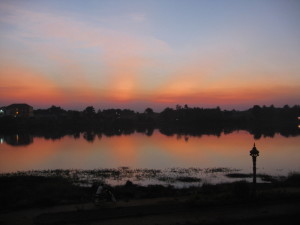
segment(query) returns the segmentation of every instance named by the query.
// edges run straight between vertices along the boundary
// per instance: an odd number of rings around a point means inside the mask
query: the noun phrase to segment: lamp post
[[[256,192],[256,157],[260,156],[259,155],[259,152],[256,147],[254,142],[254,145],[251,151],[250,152],[250,156],[252,156],[253,168],[253,193],[255,196]]]

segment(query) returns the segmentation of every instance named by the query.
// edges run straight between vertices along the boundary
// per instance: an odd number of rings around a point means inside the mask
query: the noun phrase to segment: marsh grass
[[[251,178],[254,176],[250,173],[229,173],[225,175],[226,177],[231,178]],[[272,176],[265,174],[257,174],[256,177],[261,179],[262,181],[267,182],[273,182],[281,178],[279,177]]]
[[[173,177],[167,176],[164,176],[156,178],[161,181],[163,181],[169,183],[182,182],[187,183],[191,183],[200,182],[201,180],[200,178],[194,177],[185,176]]]
[[[215,180],[225,175],[225,173],[240,171],[236,169],[226,168],[198,168],[194,167],[188,168],[170,168],[162,170],[158,169],[132,169],[128,167],[120,167],[118,168],[109,168],[89,170],[80,170],[74,169],[64,170],[60,169],[50,170],[38,170],[15,172],[17,173],[0,174],[0,176],[32,176],[55,177],[61,177],[67,179],[74,184],[81,186],[91,186],[95,183],[100,182],[104,182],[113,185],[113,186],[123,184],[128,180],[135,182],[141,185],[164,185],[166,186],[170,184],[178,185],[183,182],[186,185],[194,185],[203,181],[203,177],[209,177]]]

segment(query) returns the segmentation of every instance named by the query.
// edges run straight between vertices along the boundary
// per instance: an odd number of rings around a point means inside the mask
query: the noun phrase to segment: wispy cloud
[[[141,23],[146,21],[146,14],[142,13],[131,13],[129,16],[133,22]]]
[[[47,59],[57,67],[55,70],[60,76],[49,74],[49,71],[43,71],[62,88],[72,87],[76,93],[89,89],[96,97],[100,96],[113,99],[126,100],[132,98],[138,88],[138,77],[151,59],[151,55],[163,54],[171,50],[166,43],[151,36],[144,36],[132,35],[128,33],[100,27],[95,24],[79,21],[75,18],[54,14],[38,12],[28,10],[9,5],[0,5],[1,11],[6,11],[5,15],[1,16],[1,21],[15,28],[10,34],[20,43],[36,55]],[[140,22],[146,18],[141,14],[132,14],[129,18]],[[99,71],[93,71],[94,75],[89,74],[91,63],[92,62],[94,69]]]
[[[247,32],[248,37],[236,35],[232,40],[232,34],[220,36],[208,36],[204,33],[197,37],[190,37],[179,43],[175,41],[172,45],[168,43],[168,38],[160,39],[151,32],[132,32],[123,26],[143,27],[151,23],[151,16],[138,10],[127,11],[120,15],[111,15],[93,20],[89,20],[77,13],[63,13],[51,10],[45,11],[38,11],[9,2],[0,2],[0,36],[1,42],[0,65],[1,93],[11,100],[18,99],[39,101],[38,96],[42,96],[50,102],[84,102],[88,104],[97,104],[97,102],[114,102],[123,103],[136,101],[157,104],[162,102],[175,104],[179,103],[200,104],[207,102],[217,104],[241,103],[259,101],[278,101],[275,99],[287,99],[291,96],[298,97],[300,77],[298,75],[298,64],[288,64],[287,61],[296,62],[295,58],[291,60],[277,60],[288,57],[268,57],[267,50],[253,50],[259,37],[253,38],[254,42],[246,43],[245,39],[252,40],[251,32]],[[169,38],[178,39],[182,38],[180,29],[177,33],[170,33]]]

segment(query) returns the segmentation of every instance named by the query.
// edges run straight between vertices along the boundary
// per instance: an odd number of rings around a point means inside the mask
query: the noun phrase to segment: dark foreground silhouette
[[[252,196],[251,184],[243,181],[234,183],[211,185],[207,184],[200,187],[194,187],[178,189],[156,185],[145,187],[139,186],[129,182],[121,186],[109,187],[116,197],[117,202],[104,202],[96,207],[93,201],[98,186],[86,187],[79,187],[74,185],[67,180],[59,177],[11,176],[0,177],[1,185],[1,199],[0,220],[1,224],[100,224],[298,224],[298,217],[300,202],[300,183],[299,174],[294,174],[282,180],[275,180],[270,183],[258,184],[256,196]]]

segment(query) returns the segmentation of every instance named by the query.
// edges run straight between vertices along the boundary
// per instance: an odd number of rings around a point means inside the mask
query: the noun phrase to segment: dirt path
[[[127,202],[110,203],[106,204],[102,207],[96,207],[92,204],[83,204],[63,206],[41,209],[32,209],[0,214],[0,224],[4,225],[8,224],[13,225],[22,224],[26,225],[39,224],[43,225],[64,224],[69,225],[73,224],[106,225],[116,225],[118,224],[127,225],[141,224],[146,225],[155,224],[159,225],[211,224],[263,224],[265,225],[270,224],[274,225],[281,224],[299,224],[298,216],[300,212],[300,202],[280,203],[253,205],[238,205],[206,207],[193,207],[189,204],[185,204],[185,199],[160,198],[160,199],[139,200]]]
[[[221,224],[243,224],[248,225],[252,224],[259,225],[278,225],[285,224],[293,225],[299,224],[299,214],[300,204],[278,204],[274,205],[268,205],[256,207],[254,206],[246,206],[214,207],[203,209],[205,208],[185,208],[179,209],[156,213],[139,213],[135,216],[109,219],[105,220],[91,222],[90,225],[115,225],[126,224],[131,225],[135,224],[152,225],[196,225],[200,224],[204,225]]]

